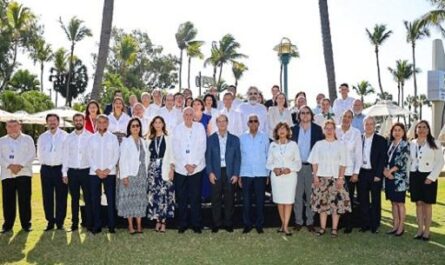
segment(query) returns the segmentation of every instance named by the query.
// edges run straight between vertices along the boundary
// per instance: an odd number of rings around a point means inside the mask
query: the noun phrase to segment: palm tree
[[[4,29],[2,29],[10,32],[12,37],[11,41],[13,49],[12,59],[11,63],[6,70],[6,74],[0,88],[1,91],[7,86],[16,65],[17,61],[17,57],[19,46],[25,42],[33,37],[32,34],[33,34],[32,30],[35,25],[36,18],[29,8],[25,7],[17,2],[14,1],[7,4],[6,15],[6,19],[1,23],[4,24]]]
[[[225,34],[219,42],[219,48],[218,46],[219,53],[219,57],[218,64],[220,68],[218,83],[220,83],[224,64],[228,63],[232,63],[238,59],[243,58],[247,58],[247,56],[243,54],[238,52],[238,50],[241,46],[239,42],[236,41],[234,37],[230,34]]]
[[[68,56],[67,52],[64,48],[60,48],[54,52],[53,61],[53,66],[50,70],[51,73],[55,72],[57,75],[61,75],[66,74],[67,70]],[[55,93],[55,105],[58,106],[58,91],[54,91]]]
[[[191,62],[192,58],[196,58],[203,59],[204,57],[204,55],[201,50],[202,45],[206,42],[203,41],[192,41],[190,42],[189,42],[187,48],[186,46],[186,50],[188,57],[188,73],[187,78],[188,88],[191,88],[190,78],[191,72]]]
[[[244,72],[248,70],[248,67],[243,63],[234,61],[232,64],[232,72],[234,76],[235,80],[235,84],[236,88],[238,86],[238,82],[241,78],[243,76]]]
[[[179,70],[179,88],[181,91],[182,87],[182,75],[183,57],[183,53],[184,49],[186,49],[188,45],[188,43],[195,39],[195,38],[197,34],[197,30],[194,26],[192,22],[188,21],[186,23],[180,24],[177,32],[175,35],[176,40],[179,50],[180,48]]]
[[[211,54],[204,62],[204,66],[205,68],[208,64],[212,65],[213,69],[213,76],[214,84],[216,84],[216,79],[217,67],[219,66],[219,62],[220,54],[219,50],[216,45],[216,41],[212,42]]]
[[[404,103],[404,89],[405,81],[410,79],[412,76],[414,71],[413,64],[409,63],[407,60],[402,60],[400,59],[396,61],[396,67],[394,68],[388,67],[389,72],[393,75],[393,79],[397,82],[398,92],[398,105],[403,107]]]
[[[411,114],[411,110],[415,104],[415,98],[413,96],[409,95],[408,95],[405,100],[405,101],[403,105],[404,106],[408,107],[408,111],[410,112],[408,119],[408,126],[410,129],[411,125],[412,118]]]
[[[428,100],[425,94],[421,94],[417,97],[416,102],[419,107],[419,117],[421,121],[422,119],[422,114],[423,106],[426,106],[431,107],[431,101]]]
[[[406,39],[408,43],[411,43],[412,51],[413,68],[416,69],[416,60],[415,53],[416,41],[421,39],[425,37],[429,37],[430,33],[427,27],[425,22],[417,19],[412,22],[404,21],[404,24],[407,31],[407,34]],[[414,90],[414,98],[417,99],[417,86],[416,75],[415,70],[413,74]],[[415,104],[414,107],[414,113],[417,114],[417,104]]]
[[[102,22],[100,40],[96,66],[96,72],[94,78],[93,86],[91,94],[91,99],[98,100],[101,92],[102,86],[102,81],[105,67],[107,62],[109,47],[110,40],[111,36],[113,16],[114,6],[114,0],[104,0],[104,3],[102,15]]]
[[[428,25],[431,25],[436,27],[441,31],[444,36],[445,34],[445,30],[442,26],[441,24],[445,21],[445,1],[443,0],[430,0],[431,3],[435,5],[435,9],[432,10],[422,16],[421,19],[424,22]]]
[[[353,86],[353,90],[360,96],[362,102],[364,103],[364,97],[370,94],[376,93],[374,89],[368,81],[362,80],[355,86]]]
[[[116,56],[119,61],[118,63],[119,65],[119,73],[121,76],[123,81],[127,80],[126,79],[126,74],[129,66],[133,64],[136,61],[139,50],[139,45],[137,41],[132,35],[126,34],[125,34],[117,45],[116,48]]]
[[[379,47],[390,37],[393,32],[391,30],[387,30],[386,25],[382,24],[376,24],[374,27],[373,32],[366,28],[366,31],[369,39],[372,45],[374,45],[375,49],[376,61],[377,67],[378,81],[381,95],[385,94],[384,93],[381,81],[380,69],[379,56]]]
[[[50,44],[47,44],[44,39],[40,38],[38,38],[35,42],[33,52],[32,50],[31,56],[34,62],[34,64],[38,62],[39,64],[40,62],[40,84],[41,92],[43,92],[44,88],[44,78],[43,80],[44,72],[44,64],[47,62],[51,61],[54,55]]]
[[[91,37],[92,34],[90,29],[83,25],[83,21],[74,16],[70,20],[66,26],[59,16],[59,22],[62,28],[71,44],[70,54],[69,61],[69,67],[66,91],[67,89],[66,98],[66,102],[67,106],[71,102],[69,92],[69,85],[71,81],[71,73],[73,69],[73,65],[74,61],[73,59],[75,46],[77,42],[81,41],[86,37]]]
[[[327,0],[319,0],[319,8],[321,23],[322,38],[325,64],[327,74],[329,93],[329,97],[332,103],[337,97],[337,94],[335,76],[335,69],[334,64],[332,42],[331,37],[329,16],[328,5]]]

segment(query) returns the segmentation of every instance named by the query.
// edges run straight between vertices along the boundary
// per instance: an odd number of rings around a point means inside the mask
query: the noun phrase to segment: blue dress
[[[204,201],[210,199],[211,193],[211,184],[209,180],[208,176],[205,172],[205,169],[202,174],[202,179],[201,184],[202,182],[201,192],[201,196]],[[200,121],[199,122],[203,125],[206,132],[207,134],[207,131],[208,125],[212,117],[210,115],[203,113]]]

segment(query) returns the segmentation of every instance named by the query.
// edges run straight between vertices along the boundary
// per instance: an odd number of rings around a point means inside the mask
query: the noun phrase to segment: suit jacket
[[[375,133],[373,137],[371,146],[370,157],[371,169],[373,176],[383,179],[383,172],[387,158],[387,146],[388,148],[387,140],[382,136],[376,133]],[[364,139],[362,136],[362,141],[364,144]]]
[[[239,138],[236,136],[227,132],[227,140],[225,156],[226,168],[226,175],[229,179],[233,176],[239,176],[240,174],[241,159],[240,142]],[[216,175],[217,179],[221,179],[221,158],[219,140],[218,133],[216,132],[209,136],[207,141],[206,158],[206,170],[208,174],[213,173]]]
[[[310,142],[311,150],[317,141],[322,140],[325,138],[323,133],[321,127],[313,122],[311,124],[311,144]],[[298,140],[300,127],[298,123],[293,126],[292,129],[292,140],[294,140],[298,145]]]

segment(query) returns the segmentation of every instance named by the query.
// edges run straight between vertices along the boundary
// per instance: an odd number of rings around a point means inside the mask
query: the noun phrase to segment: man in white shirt
[[[75,231],[78,229],[79,219],[79,211],[80,189],[82,188],[83,197],[85,202],[86,216],[85,214],[86,219],[82,221],[88,230],[92,230],[91,193],[89,187],[89,164],[88,155],[89,149],[88,142],[92,134],[88,131],[84,129],[84,123],[85,119],[83,114],[75,114],[73,117],[73,122],[75,130],[66,137],[63,147],[63,164],[62,168],[63,182],[68,185],[69,190],[71,197],[71,204],[72,220],[71,231]]]
[[[320,113],[315,115],[314,118],[314,123],[322,127],[324,126],[324,122],[329,119],[334,120],[334,122],[338,125],[340,116],[338,117],[332,112],[331,111],[331,103],[329,98],[325,98],[321,100],[321,111]]]
[[[39,136],[37,144],[37,153],[41,166],[41,178],[43,202],[45,217],[48,223],[45,232],[54,229],[54,225],[56,225],[58,230],[64,230],[63,226],[66,215],[67,202],[68,186],[63,181],[62,170],[63,144],[66,138],[67,133],[59,128],[60,117],[55,114],[48,114],[46,117],[46,121],[48,130]],[[54,204],[54,196],[56,200]],[[54,213],[54,207],[55,209],[55,216]]]
[[[267,115],[267,111],[266,107],[259,102],[259,91],[257,87],[251,86],[248,90],[248,97],[249,101],[241,104],[238,108],[239,112],[241,112],[243,119],[243,132],[248,130],[247,123],[248,125],[248,117],[252,114],[256,114],[259,120],[260,124],[259,130],[267,134],[268,132]]]
[[[224,106],[220,111],[219,109],[219,114],[223,114],[227,116],[229,120],[228,129],[229,132],[239,137],[244,131],[243,128],[243,122],[241,113],[235,109],[234,108],[233,106],[234,96],[231,92],[226,92],[223,97],[223,102]],[[216,122],[216,117],[214,120],[212,117],[211,122],[211,127],[212,133],[216,132],[218,129]]]
[[[16,214],[16,198],[18,197],[20,220],[23,231],[27,232],[31,231],[31,190],[32,162],[35,156],[35,147],[33,139],[29,136],[22,133],[20,123],[16,120],[11,120],[6,123],[7,134],[0,139],[0,154],[3,206],[4,221],[1,233],[11,232],[14,225]]]
[[[90,175],[91,202],[92,202],[93,218],[94,227],[92,233],[96,234],[101,232],[102,223],[101,218],[101,197],[102,183],[105,191],[107,202],[108,226],[110,233],[115,233],[115,219],[116,211],[115,202],[116,180],[116,167],[119,157],[119,143],[117,137],[108,131],[107,130],[109,122],[108,117],[104,115],[99,115],[97,119],[97,132],[91,136],[88,145],[89,149],[88,156],[90,167],[89,173]]]
[[[342,85],[341,83],[339,90],[340,94],[340,98],[335,99],[334,103],[333,104],[333,112],[335,113],[336,117],[341,117],[342,114],[347,110],[352,109],[354,98],[348,96],[349,90],[349,86],[347,83],[343,83]]]
[[[160,109],[157,114],[163,118],[166,124],[167,131],[169,132],[173,132],[174,128],[179,124],[177,111],[174,107],[175,103],[174,95],[170,94],[167,94],[165,100],[165,106]]]
[[[184,108],[184,102],[185,104],[184,96],[182,93],[178,92],[174,94],[175,106],[176,107],[174,107],[177,113],[178,118],[177,116],[178,123],[180,123],[179,121],[183,120],[182,119],[182,112]]]
[[[145,109],[145,114],[144,114],[147,118],[152,119],[162,107],[162,98],[161,91],[158,89],[154,89],[152,93],[153,102]]]
[[[137,117],[141,122],[142,126],[142,134],[144,138],[146,137],[149,131],[149,127],[151,120],[152,119],[150,119],[144,115],[144,108],[142,104],[140,103],[136,103],[133,108],[133,117]]]
[[[316,115],[320,113],[321,113],[321,105],[322,101],[325,97],[326,96],[322,93],[319,93],[316,97],[316,106],[313,110],[314,115]]]
[[[179,233],[184,233],[188,226],[187,219],[187,201],[190,201],[191,213],[191,225],[195,233],[201,233],[201,195],[201,182],[202,172],[205,168],[206,134],[204,127],[199,123],[193,122],[194,112],[192,108],[188,107],[184,109],[183,116],[184,122],[178,125],[174,130],[172,143],[174,147],[173,155],[175,163],[175,173],[174,177],[175,185],[175,189],[178,206]]]
[[[233,85],[229,85],[231,86],[228,86],[227,91],[228,92],[232,93],[233,97],[232,107],[234,110],[238,109],[239,105],[240,105],[244,102],[243,101],[236,97],[237,93],[237,87]],[[217,108],[218,106],[218,110],[220,110],[224,108],[224,106],[225,106],[223,101],[218,101]]]

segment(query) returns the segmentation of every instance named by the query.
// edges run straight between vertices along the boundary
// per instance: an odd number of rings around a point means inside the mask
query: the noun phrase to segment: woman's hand
[[[279,176],[283,174],[282,169],[280,168],[274,168],[273,171],[277,177],[278,176]]]
[[[340,177],[339,177],[336,182],[336,186],[337,190],[339,190],[343,188],[344,188],[344,178]]]
[[[168,179],[171,181],[173,181],[174,177],[174,170],[175,169],[171,168],[168,175]]]
[[[313,179],[313,183],[315,187],[315,188],[319,188],[320,184],[320,181],[318,176],[314,176]]]
[[[129,184],[129,180],[127,176],[126,178],[124,178],[122,179],[123,185],[127,188]]]

